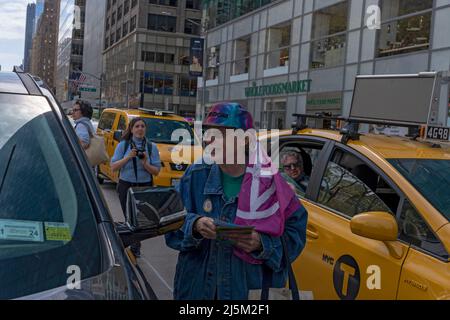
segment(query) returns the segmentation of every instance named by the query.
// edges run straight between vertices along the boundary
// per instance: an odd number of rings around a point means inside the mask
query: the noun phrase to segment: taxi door
[[[401,237],[412,244],[403,267],[399,288],[398,299],[417,300],[437,299],[440,300],[450,300],[450,269],[449,250],[445,248],[445,239],[449,245],[450,235],[450,223],[440,228],[437,233],[433,232],[424,219],[417,211],[407,199],[402,209],[401,222],[402,228]]]
[[[98,135],[103,137],[105,142],[105,146],[108,154],[111,159],[114,153],[115,148],[114,147],[114,140],[113,138],[114,130],[117,126],[118,118],[117,112],[105,110],[102,114],[100,121],[99,121],[97,133]],[[112,180],[113,173],[110,167],[110,163],[100,164],[99,169],[100,173],[106,176]]]
[[[312,200],[305,199],[303,202],[309,214],[309,219],[307,229],[307,243],[303,253],[294,264],[294,268],[301,290],[312,292],[313,299],[340,299],[344,300],[365,299],[396,299],[402,264],[406,257],[409,245],[397,240],[388,244],[379,241],[366,238],[353,234],[350,227],[350,221],[353,216],[360,213],[374,211],[389,211],[388,207],[359,179],[333,159],[336,149],[329,154],[330,161],[324,161],[320,177],[312,177],[309,194]],[[360,161],[353,154],[347,160]]]

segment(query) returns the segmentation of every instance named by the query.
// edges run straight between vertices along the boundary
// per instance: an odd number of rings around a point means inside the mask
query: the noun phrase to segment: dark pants
[[[126,210],[127,200],[128,190],[132,187],[148,187],[152,186],[152,182],[146,183],[131,183],[126,181],[120,180],[117,187],[117,191],[119,195],[119,198],[121,206],[125,219],[126,220],[127,219],[126,214]],[[131,249],[134,253],[139,252],[141,245],[140,241],[139,243],[132,244]]]

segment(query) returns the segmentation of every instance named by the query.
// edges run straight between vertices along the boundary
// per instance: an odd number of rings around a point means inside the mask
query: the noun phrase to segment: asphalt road
[[[177,252],[167,247],[164,240],[164,236],[152,239],[142,242],[141,254],[141,258],[137,260],[139,264],[156,294],[159,299],[164,300],[170,300],[173,296],[173,282],[177,258]],[[120,204],[115,188],[115,185],[106,181],[102,188],[103,193],[112,215],[115,221],[124,221],[124,217],[121,209]]]

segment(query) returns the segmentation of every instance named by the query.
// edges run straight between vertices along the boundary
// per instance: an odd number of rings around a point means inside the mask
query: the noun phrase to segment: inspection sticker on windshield
[[[45,232],[46,240],[49,241],[59,241],[70,242],[72,239],[72,237],[69,225],[65,223],[45,222]]]
[[[11,220],[6,220],[0,219],[0,240],[19,241],[44,242],[42,222],[29,221]]]

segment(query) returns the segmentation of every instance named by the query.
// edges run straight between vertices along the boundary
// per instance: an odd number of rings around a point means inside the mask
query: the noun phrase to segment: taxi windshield
[[[390,159],[389,161],[414,187],[438,210],[450,221],[450,196],[449,192],[450,188],[450,160],[417,159]]]
[[[167,144],[171,144],[194,145],[195,143],[194,134],[192,129],[189,124],[190,123],[180,121],[168,120],[153,118],[143,118],[147,125],[147,138],[151,141],[155,143]],[[180,135],[177,134],[173,137],[174,130],[175,131],[180,129],[185,131],[184,139],[177,139]]]

